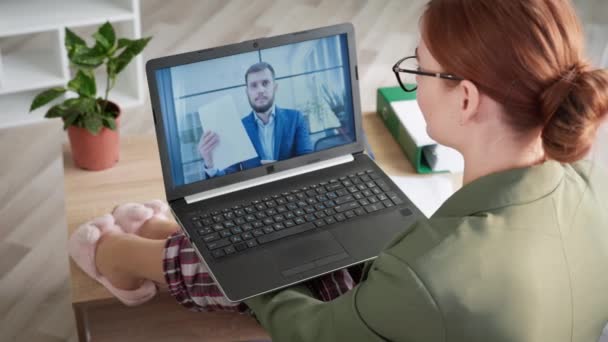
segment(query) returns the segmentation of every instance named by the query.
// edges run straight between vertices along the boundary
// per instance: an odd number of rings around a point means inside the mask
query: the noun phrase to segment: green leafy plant
[[[92,35],[95,40],[94,47],[88,47],[85,41],[68,28],[65,29],[65,44],[69,61],[76,71],[74,78],[67,83],[67,87],[56,87],[39,93],[34,99],[30,107],[30,112],[58,98],[69,91],[76,93],[77,97],[67,99],[61,103],[53,106],[45,113],[45,118],[62,118],[65,130],[71,125],[84,128],[96,136],[104,126],[115,131],[118,112],[116,107],[109,105],[108,98],[109,92],[115,85],[117,76],[146,46],[152,37],[133,40],[124,38],[117,38],[114,29],[110,23],[106,22]],[[105,65],[107,80],[103,97],[97,97],[97,87],[95,79],[95,69]]]

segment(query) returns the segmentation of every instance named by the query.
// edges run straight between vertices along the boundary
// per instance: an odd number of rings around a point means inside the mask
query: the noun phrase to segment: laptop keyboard
[[[200,238],[211,252],[214,258],[220,258],[247,250],[274,241],[317,228],[321,228],[401,204],[403,200],[389,185],[382,177],[372,170],[367,170],[341,177],[331,179],[290,191],[276,194],[221,210],[204,211],[193,214],[192,219]]]

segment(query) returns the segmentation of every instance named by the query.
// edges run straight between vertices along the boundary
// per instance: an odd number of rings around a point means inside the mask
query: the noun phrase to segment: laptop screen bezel
[[[167,200],[170,201],[201,192],[279,172],[305,165],[341,156],[360,152],[364,150],[362,135],[362,129],[359,88],[358,83],[358,73],[355,44],[354,27],[349,23],[348,23],[266,38],[262,38],[224,46],[163,57],[149,60],[146,64],[146,72],[148,83],[163,176]],[[165,133],[163,118],[156,79],[156,73],[158,69],[168,68],[244,53],[307,41],[346,33],[347,40],[349,72],[352,104],[355,128],[355,142],[347,144],[253,168],[215,178],[205,179],[196,182],[175,186],[169,156],[167,137]]]

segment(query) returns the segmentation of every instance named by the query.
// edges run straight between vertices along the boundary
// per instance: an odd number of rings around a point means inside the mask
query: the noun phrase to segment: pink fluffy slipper
[[[100,283],[105,287],[117,298],[126,305],[131,306],[139,305],[154,297],[157,291],[155,284],[151,281],[147,280],[138,288],[134,290],[125,290],[116,288],[102,275],[98,272],[95,262],[95,256],[97,244],[103,234],[112,231],[120,232],[120,228],[116,226],[115,221],[112,215],[107,214],[91,221],[83,224],[71,235],[68,244],[68,250],[69,254],[77,265],[88,275]]]
[[[142,225],[148,220],[154,217],[165,219],[169,219],[169,208],[167,204],[160,200],[153,200],[145,203],[128,203],[120,205],[113,210],[112,214],[117,224],[124,232],[133,234],[137,232]]]

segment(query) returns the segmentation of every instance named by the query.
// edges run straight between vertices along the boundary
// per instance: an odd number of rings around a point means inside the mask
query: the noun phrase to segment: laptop
[[[175,217],[224,295],[235,302],[292,285],[343,268],[375,258],[395,235],[405,230],[423,215],[364,151],[354,30],[350,23],[332,26],[159,58],[147,61],[146,68],[167,200]]]

